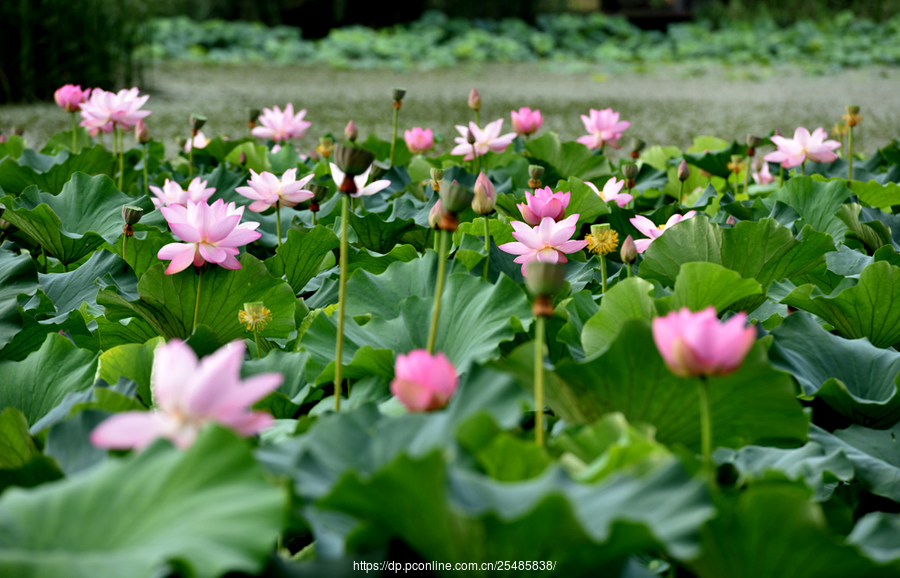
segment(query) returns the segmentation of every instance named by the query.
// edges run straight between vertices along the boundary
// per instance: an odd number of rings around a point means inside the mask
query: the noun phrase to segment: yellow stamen
[[[261,332],[265,327],[266,323],[272,319],[270,310],[264,306],[262,302],[245,303],[243,310],[239,311],[239,322],[246,325],[246,331]]]
[[[588,243],[587,250],[599,255],[606,255],[615,251],[618,247],[618,235],[616,231],[611,229],[607,229],[600,234],[596,236],[589,234],[584,238]]]

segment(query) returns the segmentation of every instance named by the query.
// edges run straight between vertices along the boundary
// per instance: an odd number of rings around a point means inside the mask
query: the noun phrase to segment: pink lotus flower
[[[54,94],[54,99],[57,105],[67,112],[74,112],[80,110],[81,103],[89,97],[90,89],[86,89],[82,91],[80,85],[67,84],[56,90]]]
[[[724,323],[719,323],[715,307],[711,307],[695,313],[686,308],[670,312],[667,316],[654,318],[652,325],[654,341],[667,366],[673,373],[682,377],[691,377],[729,374],[738,369],[756,340],[756,330],[753,326],[745,327],[747,313],[738,313]]]
[[[753,169],[751,175],[755,183],[761,185],[769,184],[775,181],[775,177],[770,172],[768,162],[759,162],[758,159],[753,164]]]
[[[353,197],[367,196],[379,192],[389,186],[392,181],[384,179],[367,184],[368,177],[371,170],[371,165],[363,174],[353,177],[353,180],[356,185],[357,191],[349,195]],[[330,163],[332,178],[339,188],[345,178],[345,174],[335,163]]]
[[[410,412],[420,412],[431,411],[444,408],[455,391],[458,381],[455,367],[441,351],[433,356],[423,349],[410,351],[407,355],[399,354],[395,366],[395,376],[390,385],[390,390]]]
[[[664,225],[656,225],[646,217],[640,215],[630,219],[632,225],[649,238],[647,239],[639,239],[634,241],[638,253],[643,253],[652,242],[654,240],[663,234],[664,230],[683,220],[689,219],[695,215],[697,211],[689,211],[683,215],[677,214],[672,215]]]
[[[500,132],[502,128],[503,118],[490,123],[482,131],[474,122],[470,122],[468,127],[457,124],[456,128],[462,136],[454,139],[457,144],[451,151],[451,155],[464,155],[463,161],[474,160],[473,145],[467,142],[467,134],[470,129],[475,138],[474,150],[480,157],[490,151],[499,152],[504,152],[516,137],[516,133],[510,133],[500,136]]]
[[[277,142],[293,138],[301,138],[305,136],[305,132],[312,124],[308,121],[303,120],[306,114],[306,109],[301,109],[295,116],[292,103],[288,103],[283,111],[277,106],[263,109],[263,113],[257,121],[263,126],[254,127],[251,132],[253,136],[264,138]]]
[[[201,181],[199,177],[195,177],[188,186],[187,190],[184,190],[177,182],[166,179],[162,188],[152,185],[149,187],[156,197],[152,199],[154,206],[158,209],[167,206],[176,206],[174,205],[186,206],[189,200],[199,203],[205,203],[216,190],[214,187],[207,188],[208,181]]]
[[[826,140],[827,134],[822,127],[817,128],[811,135],[805,127],[798,127],[795,131],[793,139],[772,135],[771,140],[779,149],[764,156],[764,161],[780,163],[784,168],[788,168],[802,165],[806,159],[822,163],[829,163],[837,160],[837,155],[831,151],[841,147],[840,142],[833,140]]]
[[[208,261],[228,269],[236,270],[242,267],[235,257],[239,252],[238,248],[260,238],[261,234],[255,230],[260,223],[239,223],[245,207],[236,207],[235,203],[226,204],[220,199],[209,205],[204,202],[187,201],[187,206],[175,205],[159,209],[167,220],[172,233],[186,243],[171,243],[162,247],[157,255],[160,260],[172,260],[164,273],[173,274],[185,269],[192,263],[197,267]]]
[[[625,184],[625,180],[617,181],[615,177],[611,177],[604,185],[602,191],[597,188],[592,182],[584,182],[606,202],[615,201],[619,207],[624,207],[633,199],[632,195],[625,193],[619,193]]]
[[[491,213],[495,208],[497,196],[496,189],[493,183],[485,173],[481,172],[477,178],[473,191],[474,195],[472,203],[472,207],[475,212],[480,215],[485,215]]]
[[[558,223],[549,217],[544,217],[540,224],[532,228],[527,224],[516,220],[511,223],[514,229],[513,236],[518,242],[511,242],[500,245],[498,249],[511,254],[520,255],[513,261],[522,264],[522,274],[525,275],[525,265],[530,262],[537,261],[552,263],[566,263],[568,258],[564,255],[582,250],[588,244],[585,240],[578,241],[570,240],[577,227],[578,214],[574,214]]]
[[[617,141],[625,130],[630,127],[630,121],[619,121],[620,114],[609,108],[601,110],[590,109],[590,116],[581,115],[585,128],[589,134],[578,138],[577,141],[591,149],[601,148],[607,144],[616,149],[621,148]]]
[[[111,132],[113,126],[118,126],[128,130],[132,129],[137,122],[151,114],[151,111],[139,110],[150,97],[147,95],[140,97],[138,88],[124,89],[116,93],[106,91],[96,88],[92,90],[90,98],[81,104],[80,112],[83,118],[81,126],[91,129],[93,135],[96,131]]]
[[[192,445],[202,428],[209,423],[217,423],[246,436],[253,435],[272,424],[275,419],[268,413],[251,411],[249,406],[273,391],[283,382],[283,376],[278,373],[259,374],[242,381],[240,372],[245,346],[241,341],[232,342],[199,361],[190,346],[179,340],[174,339],[155,349],[152,371],[152,393],[158,410],[122,412],[110,417],[91,432],[90,439],[95,446],[112,449],[142,449],[158,438],[166,438],[182,450]]]
[[[273,174],[265,171],[258,174],[251,168],[251,180],[247,181],[250,187],[237,187],[234,191],[254,201],[249,206],[250,210],[256,212],[265,211],[279,202],[283,206],[292,207],[313,197],[314,193],[303,188],[315,177],[312,173],[297,181],[296,178],[297,168],[286,170],[280,180]]]
[[[404,131],[404,139],[407,146],[411,153],[416,154],[423,153],[433,148],[434,144],[434,138],[433,131],[429,128],[423,129],[420,127],[414,127],[413,129]]]
[[[186,153],[191,151],[192,148],[197,149],[202,149],[206,147],[211,141],[211,140],[206,137],[202,131],[198,131],[197,134],[190,139],[185,142],[184,150]]]
[[[525,222],[532,226],[538,226],[546,216],[556,221],[562,219],[565,214],[565,210],[569,204],[571,192],[564,192],[553,193],[549,187],[535,190],[533,195],[526,192],[525,197],[526,203],[517,204]]]
[[[515,133],[522,135],[529,135],[535,133],[542,127],[543,119],[540,110],[536,109],[533,111],[528,107],[523,107],[516,111],[511,111],[512,126]]]

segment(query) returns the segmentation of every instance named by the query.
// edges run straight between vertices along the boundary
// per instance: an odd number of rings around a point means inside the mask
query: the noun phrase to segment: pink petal
[[[136,411],[116,414],[104,421],[90,433],[90,441],[94,446],[110,449],[143,449],[156,439],[164,436],[170,424],[170,419],[167,415],[160,412],[143,412]]]

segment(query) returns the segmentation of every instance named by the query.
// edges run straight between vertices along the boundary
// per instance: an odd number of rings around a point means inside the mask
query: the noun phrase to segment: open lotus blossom
[[[759,162],[757,159],[753,164],[751,175],[755,183],[761,185],[769,184],[775,181],[775,177],[770,172],[768,162]]]
[[[828,163],[835,161],[838,157],[832,151],[841,147],[840,142],[833,140],[826,140],[827,134],[822,127],[815,129],[812,134],[805,127],[798,127],[795,131],[793,140],[780,136],[772,136],[771,140],[779,149],[764,156],[764,161],[779,163],[785,168],[800,166],[808,159],[815,162]]]
[[[599,190],[593,183],[589,182],[584,183],[602,198],[601,199],[608,202],[615,201],[619,207],[624,207],[633,199],[632,195],[625,193],[619,193],[625,184],[625,179],[617,181],[615,177],[611,177],[604,185],[603,189]]]
[[[139,96],[139,89],[135,87],[130,89],[124,89],[115,93],[96,88],[91,91],[90,98],[83,102],[80,109],[83,120],[80,125],[93,131],[100,130],[107,132],[106,127],[110,126],[110,132],[113,125],[128,130],[132,129],[137,122],[151,114],[151,111],[140,110],[149,98],[149,95]]]
[[[503,153],[516,137],[515,133],[500,134],[502,128],[503,118],[490,123],[482,131],[474,122],[470,122],[468,127],[457,124],[456,128],[462,136],[454,139],[457,144],[451,151],[451,155],[463,155],[463,161],[474,160],[473,147],[479,157],[490,151]],[[467,135],[470,129],[475,138],[475,144],[470,144],[467,140]]]
[[[229,428],[244,436],[254,435],[274,422],[274,418],[268,413],[251,411],[250,405],[274,391],[284,381],[280,373],[264,373],[242,380],[240,374],[245,346],[241,341],[231,342],[199,361],[190,346],[180,340],[174,339],[156,348],[154,356],[151,377],[152,394],[158,409],[150,411],[131,411],[119,413],[102,422],[90,435],[91,442],[98,447],[113,449],[142,449],[158,438],[166,438],[182,450],[191,446],[204,426],[210,423],[216,423]]]
[[[288,103],[283,112],[277,105],[270,109],[265,107],[257,122],[262,126],[257,126],[252,129],[251,134],[256,137],[263,138],[278,142],[293,138],[301,138],[305,136],[305,132],[312,124],[304,119],[307,111],[303,109],[295,114],[292,103]]]
[[[395,376],[390,385],[390,390],[410,412],[422,412],[440,409],[446,405],[456,389],[458,381],[455,367],[441,351],[432,355],[422,348],[398,356],[395,366]]]
[[[689,211],[683,215],[677,214],[672,215],[664,225],[656,225],[646,217],[640,215],[630,219],[632,225],[649,238],[647,239],[636,239],[634,243],[638,253],[643,253],[652,242],[654,240],[663,234],[666,229],[683,220],[693,217],[697,211]]]
[[[757,333],[753,326],[746,327],[747,314],[741,311],[722,324],[718,319],[715,307],[709,307],[696,313],[687,308],[671,312],[664,317],[658,317],[653,320],[652,326],[654,341],[668,368],[677,375],[687,377],[726,375],[738,369],[755,341]]]
[[[157,256],[162,260],[172,260],[164,273],[173,274],[185,269],[192,263],[198,267],[206,262],[216,263],[225,268],[235,270],[240,269],[241,265],[235,257],[239,252],[238,248],[260,238],[261,234],[255,230],[260,223],[239,223],[245,207],[236,207],[235,203],[226,204],[221,198],[210,205],[204,202],[187,201],[187,206],[176,205],[160,208],[171,230],[183,243],[170,243],[160,249]]]
[[[259,174],[251,169],[251,178],[248,182],[249,186],[237,187],[235,191],[253,201],[249,206],[250,211],[262,212],[280,202],[282,206],[291,207],[312,198],[314,193],[303,188],[315,177],[312,173],[296,181],[297,168],[286,170],[280,180],[273,174],[265,171]]]
[[[208,180],[201,181],[199,177],[195,177],[189,184],[186,191],[177,182],[166,179],[162,188],[151,185],[149,188],[156,198],[152,198],[153,203],[157,209],[167,206],[173,206],[175,205],[186,206],[189,199],[197,203],[206,202],[215,191],[215,187],[207,187]]]
[[[414,154],[424,153],[433,148],[434,144],[434,136],[433,131],[429,128],[414,127],[413,129],[404,131],[404,139],[408,149]]]
[[[600,148],[607,144],[616,149],[621,148],[617,141],[621,137],[622,133],[630,127],[630,121],[619,121],[620,114],[610,108],[601,110],[590,109],[589,116],[581,115],[585,129],[589,134],[575,140],[591,149]]]
[[[371,165],[366,171],[357,176],[353,177],[353,180],[356,185],[357,191],[349,194],[353,197],[367,196],[381,191],[390,185],[390,180],[384,179],[371,182],[373,183],[366,184],[371,169]],[[339,187],[345,178],[345,173],[339,169],[336,164],[330,163],[332,178]]]
[[[512,126],[515,133],[521,135],[529,135],[535,133],[541,128],[543,121],[541,112],[537,109],[533,110],[528,107],[523,107],[516,111],[511,111]]]
[[[525,194],[525,203],[517,204],[525,222],[532,226],[536,226],[540,224],[545,217],[549,217],[555,221],[562,219],[565,214],[565,210],[569,204],[571,192],[564,192],[553,193],[549,187],[544,188],[535,190],[533,195],[527,192]]]
[[[74,112],[80,110],[81,103],[88,98],[91,91],[90,89],[81,90],[80,85],[66,84],[55,91],[54,95],[54,99],[57,105],[67,112]]]
[[[566,263],[568,258],[564,255],[582,250],[589,243],[584,240],[570,240],[575,233],[579,214],[574,214],[563,220],[558,222],[549,217],[544,217],[539,226],[532,227],[525,223],[516,220],[511,223],[514,229],[513,236],[519,242],[511,242],[500,245],[499,249],[505,252],[519,256],[515,258],[514,262],[522,264],[522,274],[526,276],[525,265],[532,261],[538,261],[550,263]]]
[[[211,140],[206,137],[202,131],[198,131],[197,134],[190,139],[185,142],[184,149],[185,152],[190,152],[191,148],[198,149],[202,149],[206,147],[211,141]]]

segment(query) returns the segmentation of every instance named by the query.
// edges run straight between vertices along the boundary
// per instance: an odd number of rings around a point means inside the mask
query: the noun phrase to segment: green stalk
[[[118,133],[119,137],[119,170],[118,189],[121,191],[123,188],[124,166],[124,131],[119,128],[115,128],[114,133]]]
[[[67,263],[62,263],[63,269],[66,274],[68,271],[68,267]]]
[[[602,285],[602,291],[605,295],[607,291],[607,265],[606,258],[604,254],[600,254],[599,257],[601,269]]]
[[[535,397],[535,440],[538,446],[544,446],[543,417],[543,348],[545,337],[545,320],[543,316],[537,316],[535,320],[535,346],[534,355],[535,389],[534,393]]]
[[[142,147],[143,172],[144,180],[144,194],[149,196],[149,182],[147,162],[147,144],[143,144]]]
[[[745,169],[744,186],[744,193],[749,195],[748,188],[750,169],[751,158],[748,155]]]
[[[122,257],[126,262],[126,270],[127,268],[127,247],[129,235],[123,235],[123,248]]]
[[[480,112],[479,110],[475,110],[475,120],[476,124],[480,129]]]
[[[191,146],[190,145],[189,154],[189,175],[190,177],[193,173],[193,161],[194,149],[193,142],[193,138],[192,136],[189,142]]]
[[[278,240],[277,244],[279,248],[282,244],[281,222],[280,215],[280,200],[276,202],[276,223]]]
[[[392,137],[390,155],[390,164],[393,168],[394,164],[395,149],[397,137],[399,108],[394,107],[392,117]]]
[[[118,157],[118,141],[116,137],[115,126],[112,134],[113,146],[113,152],[114,156]],[[101,131],[100,130],[100,134],[101,143],[103,139],[103,132]]]
[[[802,176],[805,176],[805,161],[801,164],[802,172]]]
[[[853,160],[853,127],[848,125],[848,147],[849,151],[848,162],[849,162],[848,169],[848,185],[850,180],[852,180]]]
[[[254,336],[257,353],[257,357],[258,359],[262,358],[261,347],[260,348],[259,335],[259,331],[254,331]]]
[[[41,253],[43,260],[43,274],[47,274],[48,270],[48,260],[46,251],[43,245],[41,247]]]
[[[433,312],[427,344],[427,352],[433,353],[439,319],[440,310],[446,267],[447,253],[449,249],[449,232],[445,230],[440,230],[440,246],[438,256],[438,260],[437,283],[435,292]]]
[[[489,220],[487,214],[484,217],[485,248],[486,254],[483,271],[483,279],[488,280],[488,271],[490,252],[490,241],[491,237],[489,224]]]
[[[684,184],[686,182],[682,180],[681,182],[679,196],[679,202],[683,201],[684,197]]]
[[[625,270],[625,275],[626,279],[631,277],[630,263],[623,263],[623,267]]]
[[[194,313],[193,318],[192,329],[192,333],[197,328],[198,314],[200,301],[200,297],[202,284],[202,271],[197,268],[198,280],[195,301]]]
[[[312,224],[314,228],[317,224],[317,212],[312,212]]]
[[[701,446],[704,465],[711,487],[715,488],[717,484],[711,455],[712,453],[712,427],[710,413],[710,407],[708,393],[708,384],[707,377],[701,376],[699,380],[698,394],[700,406],[701,434]]]
[[[334,388],[335,388],[335,411],[340,412],[342,360],[342,346],[345,306],[345,291],[348,263],[348,242],[349,210],[350,196],[345,193],[342,201],[341,230],[340,270],[339,293],[339,301],[337,335]]]
[[[77,125],[76,112],[72,111],[72,127],[73,132],[72,143],[72,153],[73,155],[77,153]]]

